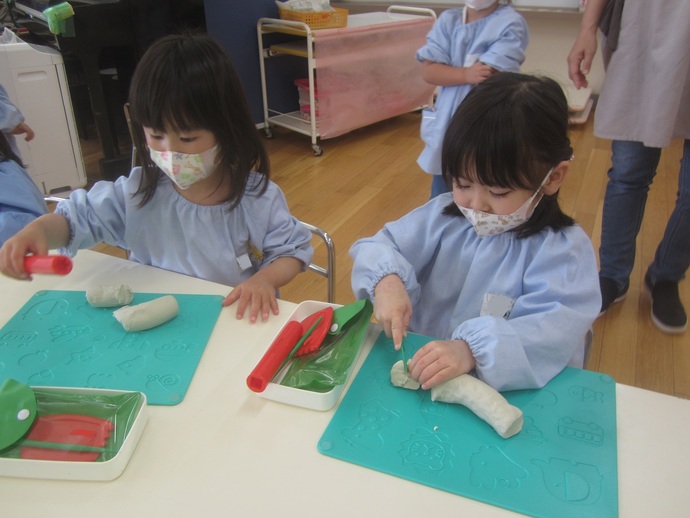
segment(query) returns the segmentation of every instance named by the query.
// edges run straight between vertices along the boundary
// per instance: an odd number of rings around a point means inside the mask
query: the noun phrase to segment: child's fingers
[[[395,350],[399,350],[400,348],[407,329],[402,315],[397,315],[391,319],[391,326],[390,335],[393,340],[393,343]]]
[[[235,289],[234,290],[230,292],[222,302],[222,306],[228,306],[232,304],[239,299],[241,291],[242,290]]]
[[[432,388],[435,386],[456,376],[453,371],[450,367],[443,367],[439,369],[432,372],[424,372],[420,377],[419,381],[422,389],[427,390]]]
[[[269,319],[271,312],[275,315],[279,314],[278,302],[272,291],[268,293],[264,293],[260,291],[248,292],[246,303],[250,305],[249,321],[252,323],[256,322],[260,313],[262,321],[265,321]]]
[[[247,301],[246,297],[240,296],[238,300],[238,302],[236,314],[236,319],[241,320],[244,316],[247,306],[248,301]]]
[[[250,310],[249,319],[251,323],[256,323],[259,313],[261,313],[261,317],[264,322],[269,318],[270,301],[269,297],[264,296],[260,293],[253,293],[251,297],[251,306]]]

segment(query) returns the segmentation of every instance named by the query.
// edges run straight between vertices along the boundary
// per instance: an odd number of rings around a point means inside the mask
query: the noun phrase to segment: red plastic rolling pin
[[[303,333],[303,328],[299,321],[290,321],[285,325],[283,329],[266,351],[264,355],[247,378],[247,385],[253,392],[263,392],[272,379],[274,378],[283,362],[286,359],[300,339]]]
[[[24,263],[26,271],[31,274],[47,274],[66,275],[71,272],[73,265],[72,261],[68,256],[60,255],[48,255],[44,256],[38,255],[25,256]]]

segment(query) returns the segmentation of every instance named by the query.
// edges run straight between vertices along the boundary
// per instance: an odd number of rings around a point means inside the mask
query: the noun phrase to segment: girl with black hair
[[[496,389],[507,390],[542,387],[566,366],[583,367],[585,337],[598,314],[601,302],[593,245],[585,232],[561,211],[557,197],[569,168],[572,151],[568,136],[568,106],[561,87],[551,79],[506,72],[487,79],[468,94],[450,121],[442,146],[442,172],[453,193],[444,193],[395,222],[386,224],[375,236],[355,242],[350,252],[354,260],[352,283],[356,296],[373,300],[375,317],[398,349],[407,330],[437,338],[418,350],[409,362],[409,373],[427,389],[461,374],[472,373]]]
[[[115,182],[100,181],[89,191],[77,190],[57,206],[55,212],[33,222],[0,249],[0,272],[15,278],[30,279],[22,264],[25,254],[44,254],[54,247],[69,255],[103,242],[129,250],[131,260],[235,287],[222,303],[228,305],[238,302],[236,316],[242,319],[248,309],[250,322],[278,313],[276,290],[291,280],[311,262],[311,233],[290,214],[283,193],[269,178],[268,158],[252,121],[241,84],[232,64],[220,45],[206,35],[168,35],[151,45],[138,64],[131,82],[129,100],[134,142],[143,164]]]

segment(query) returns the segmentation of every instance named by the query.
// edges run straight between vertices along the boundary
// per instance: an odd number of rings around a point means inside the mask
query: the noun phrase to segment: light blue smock
[[[30,222],[48,212],[43,196],[38,188],[26,171],[14,161],[10,160],[0,161],[0,247],[8,239]]]
[[[584,338],[600,311],[601,303],[596,260],[591,241],[581,227],[575,225],[560,230],[546,229],[532,236],[520,240],[513,231],[482,238],[478,237],[470,222],[463,217],[442,215],[443,208],[452,202],[452,194],[446,193],[435,198],[397,221],[387,224],[375,236],[357,241],[349,251],[353,259],[352,287],[357,299],[374,299],[374,288],[385,275],[394,274],[400,276],[410,297],[413,310],[409,331],[440,339],[461,339],[468,343],[476,360],[476,375],[499,391],[542,387],[566,366],[583,367]],[[498,317],[484,304],[495,299],[512,302],[512,309],[505,312],[505,303]]]
[[[20,111],[11,101],[4,87],[0,84],[0,129],[5,135],[13,152],[19,157],[19,151],[17,146],[15,137],[10,132],[14,130],[17,126],[25,121],[23,114]]]
[[[120,177],[114,182],[102,181],[95,184],[88,192],[82,189],[74,191],[68,199],[59,203],[55,211],[68,219],[71,235],[69,244],[60,251],[73,257],[79,249],[88,248],[102,242],[129,250],[131,260],[230,286],[236,286],[279,257],[293,257],[301,261],[306,268],[312,259],[311,232],[290,214],[284,195],[276,183],[270,182],[267,190],[262,196],[248,188],[238,205],[229,212],[229,202],[212,206],[198,205],[187,200],[176,191],[171,180],[162,174],[153,197],[145,206],[139,208],[140,196],[132,197],[139,185],[142,172],[141,167],[135,167],[128,177]],[[249,184],[258,182],[260,178],[257,173],[251,173]]]
[[[463,23],[463,8],[454,8],[443,11],[427,36],[427,44],[418,50],[416,56],[419,61],[429,61],[457,67],[468,67],[479,61],[499,71],[518,72],[525,58],[525,52],[528,42],[528,28],[525,19],[511,7],[506,5],[500,5],[494,12],[482,19],[469,23]],[[419,165],[426,173],[441,175],[441,149],[444,135],[454,113],[473,85],[465,84],[454,86],[441,86],[433,108],[427,108],[422,111],[421,136],[425,146],[417,161]]]

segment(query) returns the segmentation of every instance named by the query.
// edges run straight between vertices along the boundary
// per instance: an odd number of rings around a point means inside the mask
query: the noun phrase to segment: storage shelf
[[[305,58],[308,58],[307,39],[301,40],[274,44],[269,47],[269,51],[272,54],[287,54]]]
[[[311,122],[303,119],[300,111],[293,111],[295,112],[284,113],[273,115],[268,117],[268,122],[277,126],[280,126],[307,135],[312,135]],[[317,131],[315,136],[319,136],[318,131]]]
[[[339,85],[333,89],[333,64],[335,60],[342,70],[346,65],[367,77],[375,77],[380,69],[372,70],[377,63],[390,63],[402,54],[402,69],[396,64],[396,72],[406,80],[411,77],[406,68],[419,67],[412,52],[408,52],[409,42],[423,44],[423,36],[419,36],[419,30],[431,25],[436,16],[432,10],[409,7],[391,6],[386,11],[348,16],[347,27],[318,30],[313,30],[304,22],[271,18],[260,18],[257,23],[257,32],[264,113],[264,129],[268,137],[272,136],[271,126],[280,126],[311,137],[311,144],[316,156],[321,156],[322,150],[318,143],[318,138],[331,138],[356,128],[398,115],[411,108],[418,109],[419,98],[426,95],[431,99],[432,89],[420,79],[418,83],[409,89],[400,88],[400,83],[371,82],[373,95],[365,96],[360,104],[348,104],[351,92],[347,85],[347,72],[338,74]],[[316,92],[316,72],[317,64],[315,39],[321,31],[323,44],[319,46],[319,64],[324,71],[328,102],[323,110],[320,129],[314,116],[306,121],[300,111],[285,112],[293,107],[270,106],[266,69],[271,58],[288,55],[305,59],[307,86],[301,87],[300,100],[304,113],[318,114]],[[379,31],[377,42],[381,41],[380,34],[393,35],[383,39],[388,45],[370,45],[365,52],[342,53],[343,42],[360,41]],[[279,34],[298,36],[296,40],[265,45],[264,35]],[[402,30],[396,32],[381,27],[399,24]],[[368,103],[377,102],[378,113]]]

